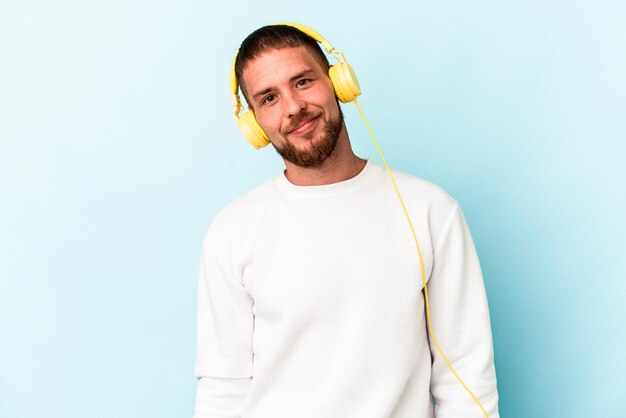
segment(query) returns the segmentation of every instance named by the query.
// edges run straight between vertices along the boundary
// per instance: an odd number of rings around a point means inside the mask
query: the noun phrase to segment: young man
[[[354,154],[328,71],[328,62],[316,41],[292,26],[266,26],[253,33],[242,43],[235,66],[237,79],[256,120],[284,161],[287,169],[222,210],[214,219],[205,238],[201,265],[198,306],[198,355],[195,372],[199,380],[195,417],[298,418],[372,418],[483,417],[483,413],[455,378],[429,339],[420,266],[413,239],[385,169]],[[469,231],[457,203],[438,187],[410,175],[394,173],[419,238],[428,285],[433,330],[450,361],[492,418],[498,418],[496,385],[488,308],[480,268]]]

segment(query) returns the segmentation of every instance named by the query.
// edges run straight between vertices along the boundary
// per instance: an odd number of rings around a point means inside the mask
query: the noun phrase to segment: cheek
[[[278,112],[263,112],[263,113],[256,115],[257,121],[263,130],[267,133],[273,134],[280,131],[280,116],[276,114]]]
[[[335,96],[333,96],[327,103],[327,108],[329,109],[329,113],[334,117],[336,117],[340,112],[339,104],[338,104]]]
[[[255,117],[258,123],[265,129],[269,129],[270,125],[271,125],[272,117],[271,113],[265,110],[261,111],[255,111]]]
[[[333,113],[338,112],[338,107],[337,98],[332,87],[332,85],[329,85],[330,90],[326,90],[324,91],[324,95],[322,96],[324,101],[324,106],[328,109]]]

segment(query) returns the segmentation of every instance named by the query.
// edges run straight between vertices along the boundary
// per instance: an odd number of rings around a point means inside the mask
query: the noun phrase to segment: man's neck
[[[367,161],[356,156],[353,152],[349,140],[347,136],[339,141],[332,155],[326,159],[323,163],[316,167],[308,168],[300,167],[292,163],[285,161],[286,168],[285,175],[292,184],[300,186],[310,186],[331,184],[347,180],[354,177],[360,173],[365,166]]]

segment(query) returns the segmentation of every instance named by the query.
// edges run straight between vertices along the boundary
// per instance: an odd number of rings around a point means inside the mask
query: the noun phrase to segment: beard
[[[288,140],[279,148],[273,145],[277,152],[283,159],[303,168],[312,168],[317,167],[323,163],[327,158],[331,156],[338,142],[339,136],[344,123],[343,112],[339,106],[339,117],[335,120],[329,120],[324,128],[320,138],[311,144],[311,147],[305,150],[298,148]]]

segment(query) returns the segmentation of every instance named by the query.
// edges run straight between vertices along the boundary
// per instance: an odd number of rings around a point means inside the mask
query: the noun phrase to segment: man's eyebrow
[[[291,82],[295,81],[309,74],[314,72],[313,69],[306,69],[301,71],[292,77],[290,79]]]
[[[272,91],[273,89],[273,87],[269,87],[267,88],[262,90],[256,93],[251,97],[256,101],[259,96],[262,96]]]
[[[290,78],[289,82],[293,82],[311,73],[315,73],[313,69],[304,69]],[[274,90],[274,87],[268,87],[254,94],[252,97],[255,101],[260,96],[262,96]]]

